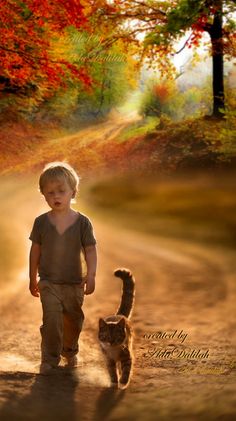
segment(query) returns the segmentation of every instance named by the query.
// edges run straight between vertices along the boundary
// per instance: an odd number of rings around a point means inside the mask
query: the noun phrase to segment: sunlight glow
[[[9,371],[18,371],[32,373],[38,373],[38,364],[36,364],[22,356],[17,354],[5,353],[1,353],[0,356],[0,371],[6,372]]]

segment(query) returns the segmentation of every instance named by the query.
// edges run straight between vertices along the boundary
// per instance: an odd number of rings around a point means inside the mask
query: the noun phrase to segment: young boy
[[[32,295],[41,299],[43,312],[43,324],[40,328],[41,336],[41,351],[42,355],[40,369],[40,374],[51,374],[59,364],[61,355],[66,358],[67,366],[72,367],[77,366],[78,341],[84,318],[82,308],[84,294],[92,294],[95,288],[95,280],[97,260],[96,249],[96,243],[91,222],[84,214],[74,211],[71,207],[71,201],[75,196],[78,189],[79,179],[74,169],[67,164],[59,162],[47,164],[39,179],[39,188],[51,210],[41,215],[35,219],[30,238],[32,242],[30,253],[30,283],[29,288]],[[84,255],[87,271],[85,277],[82,268],[82,255]],[[40,282],[36,280],[39,273]]]

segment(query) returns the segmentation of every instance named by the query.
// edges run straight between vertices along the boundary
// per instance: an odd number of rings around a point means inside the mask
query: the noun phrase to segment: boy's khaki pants
[[[41,280],[38,284],[43,311],[43,324],[40,329],[42,339],[41,344],[42,362],[46,362],[55,367],[59,364],[61,355],[68,358],[72,357],[78,353],[78,340],[83,325],[84,315],[81,308],[83,303],[84,295],[84,288],[74,284],[56,284],[46,280]]]

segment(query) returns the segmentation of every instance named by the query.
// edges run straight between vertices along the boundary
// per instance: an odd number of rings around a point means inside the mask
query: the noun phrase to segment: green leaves
[[[173,8],[167,16],[166,31],[173,35],[173,34],[178,35],[183,34],[185,30],[191,27],[191,26],[196,20],[199,16],[202,4],[202,1],[196,0],[198,1],[192,0],[180,0],[176,8]]]

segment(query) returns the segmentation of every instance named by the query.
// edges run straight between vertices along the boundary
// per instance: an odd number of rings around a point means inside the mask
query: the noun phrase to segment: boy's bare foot
[[[78,365],[78,359],[76,355],[72,357],[65,358],[66,360],[66,367],[71,368],[76,368]]]
[[[39,370],[39,373],[43,375],[51,375],[53,372],[53,367],[49,364],[45,362],[41,363]]]

